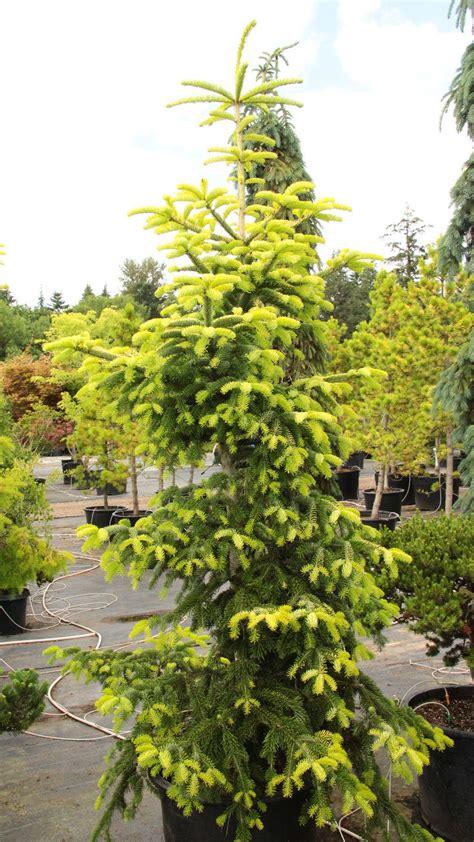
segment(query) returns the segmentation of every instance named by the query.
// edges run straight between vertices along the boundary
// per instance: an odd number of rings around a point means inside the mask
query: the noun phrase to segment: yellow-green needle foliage
[[[42,487],[34,482],[31,464],[24,453],[14,445],[11,439],[0,435],[0,593],[5,592],[14,596],[22,592],[28,583],[50,581],[65,568],[66,562],[70,555],[54,549],[51,545],[46,527],[49,513]]]
[[[159,237],[168,257],[174,302],[140,329],[134,340],[136,353],[103,363],[147,426],[150,448],[175,463],[197,463],[213,451],[221,469],[197,486],[171,489],[160,495],[158,509],[136,527],[82,528],[87,548],[110,542],[101,559],[108,578],[126,572],[137,586],[152,565],[153,579],[182,585],[175,608],[162,625],[158,617],[135,628],[148,642],[135,652],[76,653],[68,668],[101,682],[105,691],[97,706],[104,713],[115,713],[117,727],[136,711],[129,736],[119,744],[101,781],[101,798],[109,798],[95,838],[107,837],[114,808],[128,818],[135,812],[147,773],[162,775],[172,783],[167,793],[189,815],[207,801],[223,802],[220,823],[236,819],[235,841],[248,842],[265,821],[263,797],[289,797],[302,786],[308,789],[302,820],[321,826],[334,823],[333,796],[340,793],[345,811],[360,806],[372,827],[383,826],[388,815],[403,842],[432,838],[397,814],[376,761],[378,747],[387,745],[394,772],[408,779],[428,762],[428,750],[445,746],[444,735],[407,709],[397,709],[362,671],[360,661],[371,656],[359,636],[370,635],[378,639],[394,613],[367,571],[377,558],[393,569],[404,553],[380,549],[375,531],[361,527],[359,515],[320,490],[331,483],[331,471],[348,453],[339,422],[348,385],[317,373],[289,384],[284,376],[284,361],[302,326],[316,321],[324,301],[323,281],[313,274],[315,236],[299,233],[301,220],[334,218],[339,205],[332,199],[303,200],[313,186],[305,182],[292,184],[283,193],[257,192],[251,205],[246,206],[246,182],[258,158],[273,152],[253,152],[247,145],[255,115],[242,117],[246,103],[261,109],[289,99],[271,95],[272,81],[246,91],[242,49],[251,24],[240,43],[233,90],[202,82],[185,83],[205,92],[184,102],[210,102],[213,109],[207,123],[227,120],[233,132],[231,144],[213,150],[213,157],[237,172],[237,192],[183,184],[159,206],[141,210],[149,215],[146,227]],[[279,88],[293,80],[277,80]]]
[[[350,422],[358,429],[357,441],[360,447],[370,452],[382,466],[394,466],[401,463],[404,471],[419,472],[430,460],[430,450],[435,432],[453,424],[449,417],[439,417],[434,421],[432,413],[433,391],[441,373],[454,359],[460,346],[466,341],[473,323],[473,316],[463,301],[463,294],[469,287],[470,279],[461,274],[456,282],[448,283],[438,274],[436,250],[430,249],[430,260],[420,262],[421,280],[404,288],[399,285],[394,274],[379,273],[371,298],[371,319],[357,326],[352,337],[334,350],[333,368],[340,371],[365,365],[382,369],[387,377],[377,385],[372,381],[360,380],[354,398],[353,408],[357,417]]]

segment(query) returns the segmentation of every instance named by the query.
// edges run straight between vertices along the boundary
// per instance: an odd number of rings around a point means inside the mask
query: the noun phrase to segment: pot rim
[[[22,591],[22,592],[14,596],[10,596],[6,590],[0,588],[0,602],[11,602],[26,598],[30,595],[30,591],[26,586]]]
[[[84,507],[84,511],[97,511],[97,510],[114,513],[117,512],[122,512],[123,508],[119,506],[113,507],[106,507],[102,505],[92,505],[90,506]]]
[[[474,696],[474,684],[468,685],[439,685],[423,691],[416,691],[410,694],[406,700],[406,705],[415,710],[413,702],[420,697],[421,703],[430,701],[430,699],[425,697],[433,696],[433,701],[438,701],[436,695],[444,697],[444,692],[451,692],[454,697],[457,691],[467,691],[466,693],[462,692],[457,698],[461,698],[465,695],[469,698]],[[453,728],[441,725],[439,726],[445,734],[452,738],[460,737],[474,741],[474,731],[466,731],[459,728]],[[422,716],[424,714],[418,713]]]
[[[404,489],[396,488],[388,487],[390,488],[383,489],[383,495],[390,494],[398,495],[406,493]],[[365,490],[364,488],[363,493],[376,494],[376,488],[370,488]]]
[[[146,774],[149,782],[152,787],[158,790],[160,786],[166,792],[173,783],[159,775],[151,775],[149,769]],[[223,796],[222,800],[211,802],[202,801],[201,804],[206,805],[219,807],[222,806],[226,806],[233,803],[233,800],[231,796]],[[272,796],[260,795],[260,799],[267,804],[281,802],[285,800],[291,800],[281,794]],[[312,785],[308,784],[299,790],[295,790],[295,795],[302,795],[309,792]]]
[[[366,509],[362,510],[358,510],[362,520],[363,516],[368,519],[386,521],[395,519],[400,520],[400,516],[396,512],[392,512],[384,510],[380,510],[379,514],[376,518],[372,518],[370,509]]]

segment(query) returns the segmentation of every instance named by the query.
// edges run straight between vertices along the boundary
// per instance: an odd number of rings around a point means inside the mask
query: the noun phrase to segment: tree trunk
[[[138,516],[139,512],[138,484],[137,479],[137,471],[136,458],[134,454],[129,457],[129,466],[131,482],[132,496],[132,500],[133,514]]]
[[[194,480],[195,466],[193,465],[190,466],[189,479],[189,484],[193,484],[194,482]]]
[[[103,496],[103,504],[105,509],[107,509],[109,505],[108,496],[105,485],[104,487]]]
[[[379,515],[382,498],[383,491],[385,486],[385,480],[387,469],[386,463],[379,466],[379,470],[378,479],[374,501],[371,514],[371,518],[376,519]]]
[[[158,479],[158,492],[162,492],[164,488],[164,470],[163,466],[159,466]]]
[[[439,453],[441,441],[441,437],[440,436],[436,436],[435,441],[434,456],[435,468],[439,473],[439,461],[440,463],[439,457]]]
[[[454,466],[453,461],[453,448],[452,429],[448,428],[446,435],[447,456],[446,459],[446,476],[445,480],[446,484],[445,497],[446,498],[445,505],[445,511],[446,515],[451,514],[453,502],[453,470]]]
[[[176,485],[176,472],[175,468],[173,468],[172,473],[172,485]]]

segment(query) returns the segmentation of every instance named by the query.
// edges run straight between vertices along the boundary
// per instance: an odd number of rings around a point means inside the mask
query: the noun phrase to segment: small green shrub
[[[428,655],[435,655],[446,648],[443,659],[446,665],[453,665],[463,658],[473,667],[474,609],[473,583],[474,579],[474,515],[464,517],[442,516],[432,519],[424,519],[417,515],[394,532],[384,531],[383,542],[386,547],[401,549],[412,557],[412,563],[401,565],[396,583],[383,569],[376,575],[377,582],[391,600],[397,602],[414,630],[428,638]]]
[[[57,573],[64,569],[69,554],[56,550],[51,546],[47,530],[49,511],[42,487],[34,481],[31,462],[26,459],[23,451],[17,449],[11,440],[5,437],[0,437],[0,591],[6,591],[12,594],[20,593],[28,582],[51,581]],[[43,534],[37,534],[40,527]]]
[[[44,708],[43,700],[47,689],[47,682],[40,682],[37,673],[32,670],[27,669],[14,672],[11,678],[3,688],[0,683],[0,733],[7,732],[17,732],[25,730],[40,716]]]

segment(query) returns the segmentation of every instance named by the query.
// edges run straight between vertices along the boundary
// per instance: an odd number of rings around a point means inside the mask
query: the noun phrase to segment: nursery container
[[[127,509],[123,509],[121,510],[115,510],[111,517],[110,524],[117,524],[120,520],[125,518],[130,521],[131,526],[135,526],[138,520],[139,520],[151,513],[146,510],[140,510],[136,516],[133,512],[133,510]]]
[[[472,842],[474,836],[474,733],[443,726],[443,732],[454,741],[454,746],[443,751],[431,752],[429,764],[418,779],[422,815],[424,820],[433,832],[449,842]],[[410,698],[409,705],[414,709],[431,700],[439,700],[442,704],[447,705],[446,692],[449,698],[462,699],[474,698],[474,686],[441,687],[417,693]],[[423,707],[417,710],[418,714],[423,715]]]
[[[344,463],[344,467],[358,467],[363,470],[364,465],[365,451],[356,451],[351,453],[348,458],[346,462]]]
[[[399,489],[403,490],[404,495],[401,501],[401,505],[415,505],[415,495],[413,483],[413,477],[410,475],[405,475],[394,473],[388,473],[388,484],[390,488]]]
[[[387,473],[387,482],[388,488],[401,489],[405,492],[400,505],[415,505],[415,498],[413,482],[413,477],[410,475],[406,475],[399,473]],[[377,487],[379,472],[375,471],[374,476],[375,480],[375,484]]]
[[[453,456],[453,470],[458,472],[460,464],[463,460],[465,458],[465,454],[459,454]],[[442,468],[446,468],[447,462],[446,458],[439,460],[439,466]]]
[[[444,509],[446,501],[446,496],[445,492],[446,484],[446,479],[444,475],[438,476],[433,474],[413,477],[413,481],[415,494],[415,505],[422,511],[435,511]],[[457,500],[459,495],[460,480],[459,477],[453,477],[453,502]],[[433,490],[433,485],[439,486]]]
[[[69,459],[63,459],[61,460],[63,475],[63,480],[64,484],[70,485],[75,483],[75,478],[70,475],[73,470],[82,466],[82,462]]]
[[[100,528],[109,526],[112,522],[112,517],[118,513],[120,518],[122,510],[120,507],[89,506],[84,508],[87,523],[95,525]]]
[[[16,596],[10,596],[4,591],[0,591],[0,635],[8,635],[19,634],[24,631],[26,624],[26,618],[27,602],[30,592],[26,587],[22,593]]]
[[[390,488],[383,491],[382,495],[380,508],[384,511],[389,512],[393,512],[400,516],[402,501],[405,492],[401,489]],[[368,489],[363,492],[364,494],[365,504],[367,509],[372,510],[376,493],[376,489]]]
[[[358,467],[344,467],[336,470],[334,476],[337,482],[342,500],[358,499],[360,468]]]
[[[371,513],[371,509],[360,511],[361,520],[364,525],[372,526],[374,528],[379,529],[386,527],[392,531],[394,531],[396,526],[400,519],[399,515],[396,513],[388,511],[379,511],[379,514],[377,518],[372,518]]]
[[[163,816],[164,842],[233,842],[236,830],[235,821],[229,821],[222,829],[216,824],[216,820],[226,807],[229,802],[217,804],[205,804],[202,813],[195,812],[189,817],[185,817],[174,802],[165,795],[170,783],[161,778],[152,778],[152,782],[160,796]],[[264,829],[255,831],[251,836],[252,842],[317,842],[319,834],[311,821],[303,827],[299,823],[299,817],[308,793],[304,790],[300,792],[296,791],[291,798],[261,798],[267,804],[267,809],[262,818]]]

